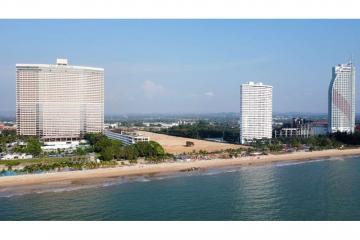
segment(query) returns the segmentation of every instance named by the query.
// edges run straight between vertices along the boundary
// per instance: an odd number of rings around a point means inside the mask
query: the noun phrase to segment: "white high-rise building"
[[[251,141],[255,139],[272,138],[272,86],[264,85],[261,83],[248,82],[250,83],[240,85],[240,143],[243,144]]]
[[[17,134],[27,136],[37,136],[46,141],[67,141],[81,138],[86,133],[90,133],[102,132],[104,127],[104,69],[98,68],[68,65],[67,59],[58,59],[56,65],[44,64],[16,64],[16,110]]]
[[[332,68],[332,79],[330,83],[328,95],[328,129],[329,133],[340,132],[347,132],[352,133],[355,129],[355,67],[351,62],[347,64],[340,64]]]

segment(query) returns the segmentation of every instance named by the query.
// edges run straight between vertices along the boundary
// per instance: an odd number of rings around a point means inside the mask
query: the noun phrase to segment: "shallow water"
[[[360,157],[320,159],[308,162],[291,162],[260,166],[251,166],[236,168],[213,169],[208,171],[126,178],[112,178],[86,182],[65,182],[21,188],[0,189],[0,220],[360,220]]]

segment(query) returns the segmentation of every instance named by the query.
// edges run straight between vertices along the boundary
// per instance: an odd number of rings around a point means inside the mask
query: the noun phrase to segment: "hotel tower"
[[[94,133],[103,131],[104,121],[104,69],[98,68],[68,65],[67,59],[57,59],[57,64],[16,64],[16,110],[17,134],[27,136],[37,136],[46,141],[68,141],[80,139],[85,133]]]
[[[272,138],[272,86],[264,85],[260,83],[249,82],[240,86],[240,143],[242,144],[250,142],[255,139]]]
[[[346,64],[340,64],[332,68],[332,79],[330,83],[328,95],[328,129],[329,133],[340,132],[347,132],[351,133],[354,132],[355,126],[355,68],[351,62]]]

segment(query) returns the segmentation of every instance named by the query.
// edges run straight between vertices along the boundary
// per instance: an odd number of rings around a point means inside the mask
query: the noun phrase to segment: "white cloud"
[[[215,94],[211,91],[209,91],[204,94],[209,97],[213,97],[214,95]]]
[[[165,88],[161,85],[149,80],[147,80],[143,82],[141,87],[145,95],[146,96],[150,98],[151,98],[158,95],[165,93]]]

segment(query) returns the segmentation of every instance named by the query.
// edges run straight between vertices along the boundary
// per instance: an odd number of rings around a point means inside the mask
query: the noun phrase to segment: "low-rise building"
[[[311,134],[311,130],[310,125],[306,125],[308,124],[297,127],[291,128],[282,128],[279,130],[274,130],[274,136],[275,138],[282,137],[288,138],[295,137],[308,138]]]
[[[119,133],[118,133],[111,131],[105,131],[105,135],[109,138],[115,140],[117,140],[121,141],[124,145],[129,145],[134,144],[138,142],[149,142],[150,140],[150,138],[141,134],[139,134],[135,132],[126,132],[122,131]]]
[[[12,154],[7,154],[1,157],[1,160],[16,160],[20,159],[21,160],[26,159],[30,159],[34,157],[32,155],[28,155],[24,153],[22,154],[14,153]]]
[[[179,126],[179,123],[177,122],[170,123],[158,122],[144,122],[143,125],[147,127],[156,127],[163,128],[167,129],[165,128],[170,128],[175,126]]]
[[[44,142],[44,146],[42,146],[42,150],[45,151],[55,151],[59,149],[63,150],[67,150],[76,149],[80,144],[84,144],[87,142],[84,140],[80,140],[82,141],[66,141],[68,142],[60,141],[54,142],[50,141],[48,142]]]
[[[328,125],[327,121],[323,120],[319,120],[310,122],[305,120],[306,119],[298,118],[294,118],[291,127],[286,127],[278,128],[273,131],[275,139],[276,138],[282,137],[289,138],[294,137],[307,138],[311,136],[326,135],[328,131]]]
[[[175,127],[181,125],[192,125],[196,123],[196,121],[192,120],[179,120],[175,122],[143,122],[143,125],[147,127],[153,127],[161,129],[167,129],[173,127]]]

